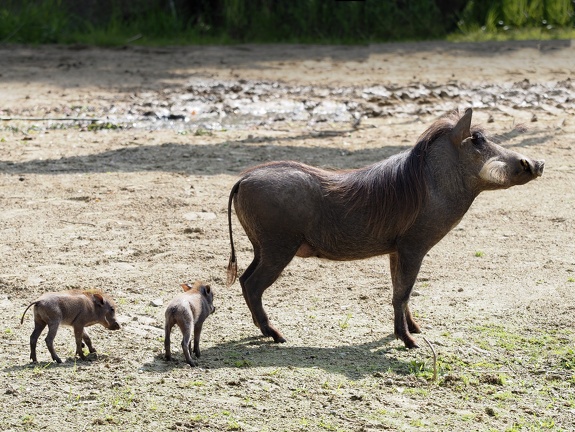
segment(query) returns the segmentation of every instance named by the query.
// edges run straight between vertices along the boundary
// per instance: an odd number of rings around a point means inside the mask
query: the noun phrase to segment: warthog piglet
[[[50,292],[42,295],[25,309],[21,319],[21,325],[28,309],[34,305],[34,319],[35,327],[30,337],[31,361],[37,363],[36,350],[37,341],[44,328],[48,325],[48,333],[45,340],[53,360],[59,363],[63,362],[56,353],[53,344],[58,328],[61,324],[73,327],[76,341],[76,354],[82,359],[86,358],[82,349],[84,341],[90,353],[96,352],[84,327],[99,324],[110,330],[119,330],[120,326],[115,317],[116,305],[110,297],[99,290],[71,290],[60,292]]]
[[[197,365],[196,361],[192,360],[190,352],[191,348],[191,333],[193,325],[194,339],[193,352],[198,359],[200,355],[199,341],[203,323],[208,316],[216,310],[213,304],[213,292],[209,285],[205,285],[200,281],[196,281],[193,285],[185,284],[181,285],[184,291],[175,297],[168,305],[165,312],[165,357],[167,361],[171,360],[170,337],[172,328],[176,323],[182,332],[183,338],[181,343],[186,362],[192,367]]]

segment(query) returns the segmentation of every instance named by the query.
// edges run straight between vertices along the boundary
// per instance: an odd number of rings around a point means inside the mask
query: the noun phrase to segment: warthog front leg
[[[84,342],[88,348],[90,353],[95,353],[96,351],[96,350],[93,346],[90,338],[85,329],[84,328],[82,338]]]
[[[392,303],[394,310],[394,332],[397,338],[401,339],[407,348],[418,348],[417,343],[410,333],[420,333],[420,326],[414,320],[408,305],[410,295],[422,262],[422,257],[410,255],[407,257],[398,253],[392,253],[390,256],[390,265],[393,288],[393,294]]]
[[[83,352],[83,347],[82,340],[83,342],[84,331],[83,327],[74,327],[74,332],[76,344],[76,355],[77,355],[83,360],[87,359]],[[91,341],[90,343],[89,347],[90,345],[91,347]]]

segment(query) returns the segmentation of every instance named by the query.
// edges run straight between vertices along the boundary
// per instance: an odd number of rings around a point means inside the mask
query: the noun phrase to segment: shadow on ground
[[[395,341],[395,336],[391,334],[378,340],[356,345],[343,345],[329,348],[308,346],[295,346],[288,344],[277,344],[265,338],[257,337],[251,337],[219,344],[211,348],[203,349],[197,367],[210,369],[229,368],[256,368],[267,367],[278,368],[282,367],[309,368],[321,368],[327,372],[343,375],[350,379],[359,379],[373,374],[391,371],[400,375],[410,375],[410,362],[397,358],[393,353],[406,348],[393,346],[391,342]],[[169,362],[165,361],[162,355],[155,356],[154,361],[143,365],[144,370],[159,372],[166,372],[172,369],[189,368],[181,352],[173,350],[173,360]]]
[[[232,141],[225,141],[213,144],[190,144],[164,143],[160,145],[140,145],[132,143],[128,146],[95,154],[18,162],[0,159],[0,173],[15,174],[52,174],[139,172],[147,171],[177,172],[206,175],[229,174],[237,174],[245,168],[261,163],[276,160],[295,160],[313,165],[332,168],[347,169],[356,168],[376,162],[397,153],[410,149],[412,145],[399,145],[353,151],[335,148],[308,146],[275,145],[279,143],[319,140],[325,140],[327,136],[318,132],[285,137],[261,137]],[[552,139],[553,135],[547,134],[542,136],[526,137],[516,146],[525,147],[542,144]],[[351,131],[338,131],[329,136],[345,135]]]

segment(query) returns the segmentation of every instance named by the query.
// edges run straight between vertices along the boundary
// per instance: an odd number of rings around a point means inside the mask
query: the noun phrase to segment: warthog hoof
[[[284,343],[287,341],[286,340],[281,333],[272,326],[270,325],[264,327],[260,327],[261,331],[264,336],[268,336],[273,338],[275,343]]]

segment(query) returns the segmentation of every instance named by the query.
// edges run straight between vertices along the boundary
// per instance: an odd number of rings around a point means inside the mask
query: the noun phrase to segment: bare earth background
[[[313,46],[256,46],[99,49],[87,47],[0,47],[0,117],[13,119],[0,124],[0,429],[60,431],[121,430],[365,431],[386,430],[573,430],[575,419],[575,174],[575,90],[571,84],[575,50],[570,41],[473,44],[422,43],[345,47]],[[417,338],[422,348],[408,351],[392,335],[391,285],[386,257],[346,263],[296,258],[263,298],[268,312],[289,342],[280,346],[262,337],[252,323],[238,283],[227,289],[224,283],[229,250],[226,211],[229,190],[242,169],[267,160],[292,159],[326,167],[356,168],[409,148],[440,114],[473,106],[475,119],[501,144],[547,162],[543,177],[525,186],[481,195],[461,223],[425,258],[411,302],[424,331]],[[55,346],[65,363],[52,364],[42,336],[38,346],[39,365],[29,364],[29,337],[34,324],[30,312],[20,326],[23,308],[46,290],[101,288],[117,299],[122,331],[108,332],[98,325],[89,329],[98,354],[85,362],[74,359],[73,335],[67,327],[59,330]],[[214,287],[216,313],[207,319],[201,341],[200,367],[192,369],[183,361],[177,329],[172,340],[176,363],[162,360],[164,306],[180,289],[180,282],[201,279]],[[233,216],[240,271],[251,262],[251,246]],[[26,121],[20,118],[97,118],[101,121]],[[432,379],[433,357],[423,338],[427,338],[437,351],[438,381]],[[528,130],[520,135],[511,131],[521,122]]]

